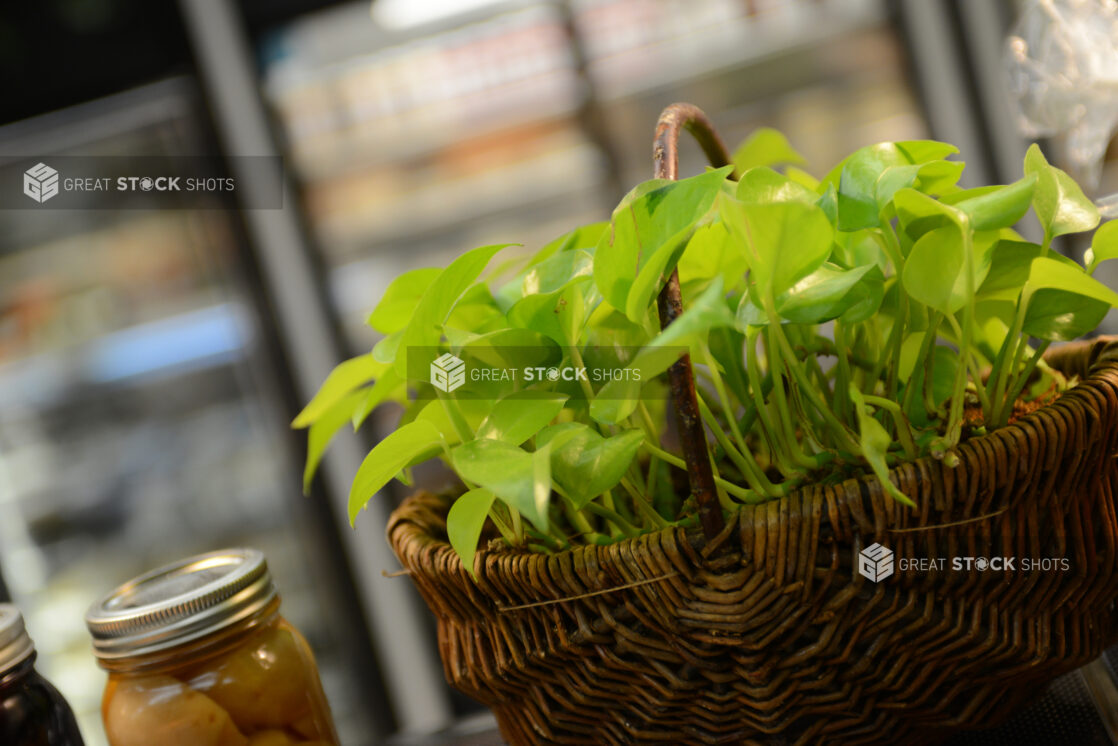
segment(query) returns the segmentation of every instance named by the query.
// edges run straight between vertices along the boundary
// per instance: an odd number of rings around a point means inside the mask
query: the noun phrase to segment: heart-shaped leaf
[[[832,247],[833,229],[822,209],[816,205],[793,202],[766,204],[745,204],[724,194],[719,196],[721,216],[731,234],[745,249],[745,255],[755,283],[763,295],[771,293],[774,298],[820,267],[829,255]]]
[[[1110,310],[1110,306],[1105,302],[1078,294],[1061,290],[1049,289],[1041,289],[1034,292],[1030,298],[1022,328],[1025,333],[1041,339],[1067,341],[1076,339],[1096,329]]]
[[[859,149],[844,161],[838,183],[838,226],[840,230],[849,231],[879,226],[882,208],[898,190],[912,185],[916,180],[923,164],[941,159],[958,151],[953,146],[932,141],[912,141],[899,143],[885,142]]]
[[[743,203],[754,203],[759,204],[794,201],[810,204],[814,203],[820,198],[815,192],[783,175],[778,173],[767,167],[755,167],[742,175],[736,190],[736,198]]]
[[[1103,261],[1118,258],[1118,221],[1109,221],[1099,227],[1093,238],[1091,246],[1086,252],[1084,258],[1089,273],[1093,273],[1098,264]]]
[[[755,130],[738,148],[732,156],[732,160],[739,174],[743,174],[754,167],[805,163],[803,156],[793,148],[785,136],[777,130],[771,128],[763,127]]]
[[[849,387],[850,400],[854,403],[859,426],[859,441],[864,457],[879,480],[885,492],[897,500],[911,507],[916,507],[914,502],[900,491],[890,480],[886,457],[892,439],[882,425],[867,412],[865,400],[857,387],[853,383]]]
[[[565,286],[551,292],[528,295],[513,305],[508,312],[508,319],[513,325],[533,330],[548,337],[563,346],[572,346],[576,344],[586,320],[588,311],[601,299],[590,277],[581,276]]]
[[[369,326],[385,335],[404,329],[410,320],[419,300],[441,272],[441,268],[421,268],[405,272],[394,279],[388,286],[376,307],[366,320]]]
[[[615,308],[624,312],[635,322],[641,322],[651,300],[671,271],[700,220],[709,212],[731,169],[726,167],[676,182],[651,181],[644,183],[628,195],[614,211],[610,230],[603,235],[595,251],[594,278],[602,296]]]
[[[641,387],[666,370],[679,358],[681,349],[704,337],[710,329],[718,327],[733,327],[735,318],[730,311],[723,293],[721,278],[715,278],[710,287],[694,300],[686,310],[662,332],[640,350],[621,375],[610,381],[600,389],[590,406],[590,414],[595,421],[607,424],[615,424],[627,417],[635,410]]]
[[[1060,290],[1094,299],[1113,307],[1118,305],[1118,294],[1090,276],[1084,270],[1073,263],[1059,261],[1046,256],[1041,256],[1032,261],[1027,286],[1035,290],[1045,288]]]
[[[353,429],[357,430],[376,407],[385,402],[394,399],[398,400],[404,396],[404,382],[396,372],[394,368],[387,368],[375,382],[373,386],[363,391],[359,403],[352,411],[351,418]]]
[[[1069,233],[1085,231],[1094,228],[1100,220],[1098,209],[1084,194],[1076,182],[1063,171],[1048,163],[1038,145],[1034,143],[1028,149],[1024,164],[1025,174],[1038,177],[1032,203],[1042,227],[1049,238]]]
[[[355,524],[357,515],[383,486],[409,464],[417,459],[434,454],[442,444],[442,436],[433,424],[425,421],[414,421],[399,428],[376,445],[363,460],[352,482],[348,502],[348,512],[351,525]]]
[[[1036,188],[1037,178],[1036,174],[1029,174],[1020,180],[1012,184],[986,191],[982,194],[958,202],[953,205],[969,217],[971,226],[976,231],[997,229],[1011,226],[1018,222],[1027,211]]]
[[[477,438],[494,438],[516,445],[520,445],[537,433],[558,415],[567,399],[565,395],[549,392],[526,390],[512,393],[495,402],[489,414],[477,430]]]
[[[309,426],[307,452],[303,476],[303,494],[309,494],[312,480],[326,448],[339,429],[351,419],[353,411],[365,398],[366,394],[365,390],[357,390],[346,395],[318,418]]]
[[[721,276],[726,289],[730,289],[741,282],[747,269],[745,257],[734,244],[725,226],[720,221],[699,228],[688,244],[677,266],[681,284],[704,289],[715,276]]]
[[[947,314],[952,314],[966,303],[964,268],[965,257],[961,232],[956,225],[947,225],[925,233],[914,245],[903,267],[902,280],[905,291],[913,298],[923,304]]]
[[[292,423],[293,428],[304,428],[310,425],[332,408],[335,404],[357,388],[364,385],[384,371],[387,365],[378,361],[370,354],[364,354],[338,364],[331,372],[311,400],[296,417]]]
[[[495,499],[494,493],[489,489],[477,488],[466,492],[455,500],[448,513],[446,522],[448,539],[452,547],[460,558],[464,567],[476,581],[477,577],[474,567],[477,546],[489,511]]]
[[[532,454],[502,440],[480,439],[463,444],[452,450],[453,467],[463,478],[490,490],[501,500],[527,518],[542,531],[547,531],[549,521],[548,512],[551,479],[549,454],[546,448]]]
[[[605,438],[585,424],[572,422],[549,426],[538,434],[537,445],[541,447],[551,443],[551,468],[553,477],[580,509],[592,500],[617,485],[635,456],[644,436],[641,431],[631,430]]]
[[[434,347],[439,344],[443,325],[461,297],[477,279],[481,272],[497,252],[511,244],[503,244],[480,247],[467,252],[453,261],[433,280],[417,304],[397,346],[406,350],[404,355],[396,355],[394,364],[398,373],[403,376],[407,375],[407,349],[411,347]]]

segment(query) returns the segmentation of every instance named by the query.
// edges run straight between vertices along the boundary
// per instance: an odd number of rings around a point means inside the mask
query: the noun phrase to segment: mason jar
[[[98,662],[109,674],[101,706],[104,725],[110,746],[338,746],[337,737],[312,652],[302,634],[280,615],[280,601],[262,553],[251,549],[231,549],[200,555],[154,570],[120,586],[90,608],[86,618]]]
[[[0,745],[5,746],[84,746],[71,708],[55,688],[36,671],[34,664],[36,656],[34,645],[26,630],[21,613],[14,605],[0,603]]]

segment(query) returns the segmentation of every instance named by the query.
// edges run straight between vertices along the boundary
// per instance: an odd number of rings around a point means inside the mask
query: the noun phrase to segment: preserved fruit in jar
[[[34,669],[35,648],[26,631],[22,616],[16,607],[9,604],[0,604],[0,743],[4,746],[84,746],[71,708],[56,689]]]
[[[104,725],[111,746],[322,746],[337,746],[338,742],[311,648],[298,630],[279,614],[279,599],[262,555],[254,550],[239,549],[200,555],[148,573],[118,588],[92,607],[86,618],[100,665],[110,673],[101,705]]]

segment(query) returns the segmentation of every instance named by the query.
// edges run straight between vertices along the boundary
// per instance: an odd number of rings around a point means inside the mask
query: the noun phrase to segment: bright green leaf
[[[725,226],[720,221],[698,229],[688,244],[677,266],[679,273],[681,285],[701,285],[703,290],[715,276],[721,276],[725,287],[730,288],[741,282],[747,268],[745,257],[734,244]]]
[[[442,326],[461,297],[476,280],[482,271],[496,253],[511,244],[503,244],[476,248],[458,257],[435,278],[417,304],[398,345],[405,350],[412,347],[433,347],[438,345],[442,332]],[[394,363],[398,373],[404,377],[407,373],[407,353],[402,356],[396,354]]]
[[[818,206],[792,202],[769,204],[745,204],[725,195],[720,195],[720,213],[732,236],[745,247],[745,254],[753,277],[762,294],[771,293],[774,297],[787,290],[820,267],[829,255],[832,247],[833,229],[823,210]]]
[[[560,345],[569,346],[576,344],[587,315],[588,307],[595,305],[601,299],[590,277],[582,276],[566,286],[548,293],[529,295],[518,301],[508,310],[508,321],[514,325],[533,330],[550,338]]]
[[[808,324],[817,324],[837,318],[847,311],[860,298],[850,291],[872,270],[880,272],[875,265],[867,265],[848,270],[825,264],[814,272],[798,282],[777,299],[776,307],[779,314],[793,323]]]
[[[863,396],[856,386],[852,383],[849,388],[850,396],[855,405],[855,409],[859,423],[859,441],[864,457],[879,480],[885,492],[897,500],[911,507],[916,507],[915,503],[895,486],[889,477],[889,470],[885,459],[892,440],[885,428],[866,411],[866,406]]]
[[[1035,174],[1038,180],[1033,197],[1033,205],[1045,234],[1050,238],[1064,234],[1089,230],[1098,224],[1100,216],[1096,206],[1085,196],[1077,183],[1063,171],[1053,166],[1049,165],[1038,145],[1034,143],[1029,148],[1025,157],[1024,170],[1027,175]]]
[[[1025,333],[1041,339],[1066,341],[1074,340],[1096,329],[1111,308],[1106,302],[1067,291],[1051,289],[1041,289],[1034,292],[1030,298],[1022,328]]]
[[[1118,258],[1118,221],[1108,221],[1099,227],[1094,235],[1091,246],[1086,252],[1084,258],[1089,273],[1093,273],[1098,264],[1107,260]]]
[[[392,333],[377,342],[374,346],[371,355],[379,363],[390,364],[394,363],[401,342],[403,338],[404,330],[400,330]]]
[[[941,159],[957,151],[953,146],[932,141],[911,141],[898,143],[885,142],[859,149],[843,162],[838,183],[838,226],[840,230],[849,231],[878,226],[882,209],[896,191],[912,185],[920,173],[922,164]]]
[[[541,430],[558,415],[567,399],[565,395],[549,392],[527,390],[510,394],[492,404],[492,409],[477,431],[477,438],[492,438],[502,440],[515,445],[520,445]]]
[[[972,229],[977,231],[997,229],[1012,226],[1020,220],[1028,209],[1036,187],[1037,178],[1035,174],[1030,174],[1016,182],[987,192],[981,195],[957,202],[954,206],[969,216]]]
[[[709,330],[718,327],[733,327],[734,319],[724,296],[721,278],[715,278],[710,287],[694,300],[676,320],[640,350],[626,369],[631,372],[624,377],[613,380],[604,385],[590,405],[590,416],[596,421],[613,425],[629,416],[635,409],[641,386],[665,371],[679,358],[679,349],[704,338]],[[632,375],[633,371],[639,375],[636,381]]]
[[[527,518],[543,532],[548,529],[548,507],[551,481],[549,455],[546,450],[536,452],[544,454],[543,458],[504,441],[491,439],[479,439],[459,446],[452,451],[452,458],[455,469],[465,480],[489,489],[500,499]]]
[[[352,423],[354,430],[358,429],[372,411],[382,403],[396,397],[405,390],[404,382],[396,372],[394,368],[387,368],[376,380],[373,386],[363,391],[361,399],[357,407],[352,410]]]
[[[957,226],[947,225],[924,234],[914,245],[904,266],[902,280],[905,291],[913,298],[927,306],[948,314],[953,313],[963,306],[966,301],[964,269],[964,252],[961,233]]]
[[[367,324],[374,329],[386,335],[404,329],[410,320],[417,304],[424,293],[442,270],[438,268],[422,268],[405,272],[394,279],[389,285],[377,306],[367,319]]]
[[[1046,256],[1041,256],[1032,261],[1027,286],[1035,290],[1046,288],[1065,291],[1100,301],[1113,307],[1118,306],[1118,294],[1088,274],[1076,265],[1059,261]]]
[[[456,499],[449,510],[446,521],[448,540],[462,562],[463,566],[476,581],[477,578],[474,565],[477,548],[489,511],[495,499],[494,492],[484,488],[477,488],[466,492]]]
[[[747,171],[742,175],[735,193],[736,198],[741,202],[758,204],[795,201],[811,205],[820,198],[814,191],[767,167],[757,167]]]
[[[398,473],[417,458],[434,454],[442,443],[442,436],[431,423],[423,421],[415,421],[402,426],[378,443],[363,460],[352,483],[348,501],[348,512],[351,525],[355,525],[356,517],[374,495]]]
[[[309,494],[311,482],[327,446],[337,432],[351,417],[354,410],[365,397],[365,390],[358,390],[345,395],[309,426],[307,452],[303,476],[303,494]]]
[[[670,274],[699,222],[710,210],[716,196],[721,191],[730,166],[676,182],[651,181],[639,186],[625,198],[614,212],[611,229],[604,234],[596,249],[594,271],[595,282],[606,301],[639,324],[653,296]]]
[[[297,416],[292,423],[292,427],[297,428],[307,427],[322,416],[340,400],[357,388],[364,385],[385,370],[385,364],[377,361],[369,354],[364,354],[338,364],[327,377],[311,400]]]
[[[591,249],[597,246],[602,236],[609,229],[610,221],[599,221],[590,224],[584,225],[566,233],[550,242],[538,251],[531,259],[529,266],[534,266],[559,253],[581,249]]]
[[[794,149],[783,133],[771,128],[764,127],[754,130],[733,154],[732,159],[738,173],[743,174],[754,167],[788,164],[797,164],[801,165],[805,163],[803,156]]]
[[[592,500],[615,486],[625,474],[644,438],[642,431],[631,430],[605,438],[585,424],[572,422],[550,426],[538,434],[537,441],[539,448],[551,443],[551,473],[556,481],[580,509]]]

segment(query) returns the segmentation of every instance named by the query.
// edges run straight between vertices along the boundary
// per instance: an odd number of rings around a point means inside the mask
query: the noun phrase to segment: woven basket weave
[[[504,737],[513,744],[728,743],[934,744],[956,729],[995,724],[1052,678],[1087,663],[1118,639],[1116,548],[1118,541],[1118,339],[1065,345],[1048,354],[1051,365],[1083,381],[1052,403],[1008,426],[959,446],[960,465],[953,469],[929,458],[903,464],[892,472],[895,483],[919,505],[912,510],[887,499],[873,478],[804,488],[785,498],[747,507],[710,543],[698,532],[672,528],[604,547],[588,546],[550,556],[506,551],[479,551],[474,583],[445,539],[447,499],[418,493],[395,512],[387,529],[392,546],[436,617],[446,676],[455,687],[494,709]],[[876,541],[894,551],[897,573],[875,584],[860,575],[855,562],[860,550]],[[953,571],[950,557],[1017,557],[1013,571]],[[943,571],[900,570],[901,558],[948,558]],[[1067,558],[1068,570],[1024,570],[1023,559]]]

